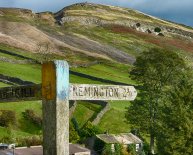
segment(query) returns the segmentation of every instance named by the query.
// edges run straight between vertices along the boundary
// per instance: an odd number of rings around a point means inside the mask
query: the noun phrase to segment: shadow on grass
[[[26,118],[22,118],[18,120],[19,125],[19,129],[24,132],[32,134],[36,134],[37,135],[41,134],[42,130],[42,129],[43,128],[39,127],[28,120],[24,119]]]

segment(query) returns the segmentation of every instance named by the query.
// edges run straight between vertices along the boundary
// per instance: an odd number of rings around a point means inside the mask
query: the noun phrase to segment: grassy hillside
[[[9,76],[21,78],[21,79],[31,81],[35,83],[40,83],[41,81],[41,68],[40,70],[41,66],[40,65],[36,65],[20,64],[12,64],[4,62],[0,62],[0,70],[1,74],[7,75]]]
[[[110,111],[107,112],[103,117],[99,125],[103,130],[103,131],[107,131],[107,129],[109,133],[123,133],[130,132],[131,129],[129,124],[126,123],[125,115],[126,109],[130,104],[130,102],[126,101],[111,101],[111,107]]]
[[[34,14],[30,10],[20,9],[0,9],[0,74],[10,77],[16,77],[24,81],[30,81],[36,83],[41,83],[41,64],[43,60],[52,60],[59,59],[68,61],[70,65],[70,70],[76,73],[80,73],[84,75],[70,74],[70,83],[99,84],[110,84],[113,82],[123,83],[133,85],[138,85],[129,77],[129,73],[136,58],[140,53],[153,47],[171,50],[176,52],[184,58],[191,67],[193,64],[193,29],[189,27],[155,18],[137,11],[125,8],[85,3],[81,3],[67,7],[56,13],[47,12]],[[0,103],[0,110],[6,109],[15,111],[17,118],[17,124],[11,128],[12,132],[15,136],[26,136],[41,133],[40,129],[35,126],[31,123],[23,118],[22,113],[27,109],[34,109],[41,116],[41,105],[40,101],[33,101],[31,102],[7,103]],[[130,125],[125,122],[125,108],[129,106],[131,102],[119,102],[110,101],[111,109],[103,117],[99,125],[104,131],[109,130],[109,133],[130,132]],[[91,103],[80,101],[73,116],[77,121],[81,128],[87,121],[92,119],[99,111],[101,107]],[[0,137],[9,134],[10,130],[0,126]],[[0,87],[10,86],[0,81]],[[160,33],[155,32],[155,28],[161,28]]]
[[[37,114],[41,115],[41,102],[39,101],[27,101],[25,102],[21,101],[19,102],[14,102],[4,103],[0,103],[0,109],[3,110],[10,110],[15,111],[17,120],[16,124],[11,126],[11,128],[6,129],[1,127],[0,129],[1,135],[0,133],[0,138],[1,138],[5,135],[7,135],[7,132],[11,129],[14,135],[14,136],[18,137],[19,136],[26,136],[35,134],[39,134],[41,130],[33,124],[27,120],[23,118],[22,112],[23,112],[27,109],[32,109],[37,112]]]
[[[193,28],[156,18],[131,9],[111,6],[100,5],[89,3],[81,3],[79,4],[75,4],[64,8],[56,13],[47,12],[34,14],[31,10],[19,9],[0,9],[2,16],[0,16],[1,39],[0,43],[9,46],[21,49],[26,53],[34,55],[34,53],[40,53],[39,58],[43,55],[51,54],[51,57],[61,57],[72,64],[85,64],[97,60],[122,62],[123,63],[131,64],[135,61],[135,57],[141,52],[153,47],[166,48],[178,52],[192,64],[193,40],[192,42],[193,34]],[[160,29],[160,31],[156,32],[156,28]]]
[[[100,105],[94,104],[91,102],[79,101],[75,111],[72,117],[74,117],[78,123],[79,127],[79,128],[83,127],[83,126],[86,122],[91,121],[91,122],[93,121],[93,117],[100,111],[102,107]]]
[[[87,67],[82,67],[72,68],[72,70],[78,72],[82,73],[96,77],[102,77],[100,78],[111,80],[117,82],[121,82],[127,84],[134,84],[134,80],[133,82],[129,77],[129,74],[128,74],[130,67],[131,66],[119,64],[113,63],[109,63],[107,64],[98,64]]]
[[[9,85],[5,83],[1,82],[0,83],[0,87],[8,87]]]

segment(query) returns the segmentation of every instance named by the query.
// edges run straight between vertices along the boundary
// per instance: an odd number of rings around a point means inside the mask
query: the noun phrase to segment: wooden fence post
[[[58,61],[44,63],[42,67],[42,92],[43,112],[43,155],[69,155],[69,67],[67,62],[60,60],[56,60]]]

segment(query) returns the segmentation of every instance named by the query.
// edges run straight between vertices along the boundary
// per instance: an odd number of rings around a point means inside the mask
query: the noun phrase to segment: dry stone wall
[[[174,34],[179,35],[190,38],[191,40],[193,37],[193,33],[183,30],[175,28],[170,26],[166,26],[158,24],[145,22],[141,21],[140,22],[135,20],[130,19],[124,20],[125,19],[119,20],[105,20],[98,17],[93,17],[79,16],[81,17],[75,16],[65,16],[61,18],[60,18],[58,22],[61,24],[67,23],[70,22],[77,22],[83,25],[96,25],[100,26],[111,25],[118,25],[128,27],[136,30],[141,32],[148,33],[152,33],[156,35],[160,35],[160,33],[164,35],[167,34]],[[161,29],[161,32],[159,33],[155,32],[155,28],[158,27]]]

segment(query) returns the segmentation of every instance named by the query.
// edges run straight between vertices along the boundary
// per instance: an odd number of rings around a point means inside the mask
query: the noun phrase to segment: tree
[[[80,138],[77,131],[76,131],[72,122],[70,120],[69,126],[69,130],[70,132],[69,137],[69,141],[72,143],[76,143],[80,141]]]
[[[0,126],[7,127],[9,127],[11,125],[15,125],[16,123],[16,116],[15,111],[9,110],[0,110]]]
[[[154,48],[143,53],[137,58],[133,68],[130,73],[131,77],[139,82],[142,88],[140,91],[139,96],[131,105],[128,109],[126,116],[127,120],[133,125],[133,127],[138,129],[146,133],[150,134],[150,149],[152,154],[156,153],[155,152],[154,143],[155,145],[155,138],[157,134],[157,126],[160,115],[159,116],[160,111],[159,107],[161,106],[162,102],[161,102],[164,95],[163,90],[168,89],[177,83],[181,77],[186,67],[184,60],[177,55],[176,53],[169,51]]]
[[[101,130],[98,126],[94,125],[89,121],[83,126],[83,127],[80,132],[80,135],[82,139],[94,136],[97,134],[100,134],[101,132]]]
[[[183,154],[190,155],[192,154],[193,146],[193,92],[193,82],[190,78],[184,77],[180,82],[180,83],[173,88],[168,92],[167,90],[167,95],[164,101],[164,105],[162,111],[162,115],[159,127],[159,135],[157,138],[158,153],[161,155],[179,155]]]
[[[161,28],[157,27],[154,29],[154,31],[159,33],[160,31],[161,33]]]

